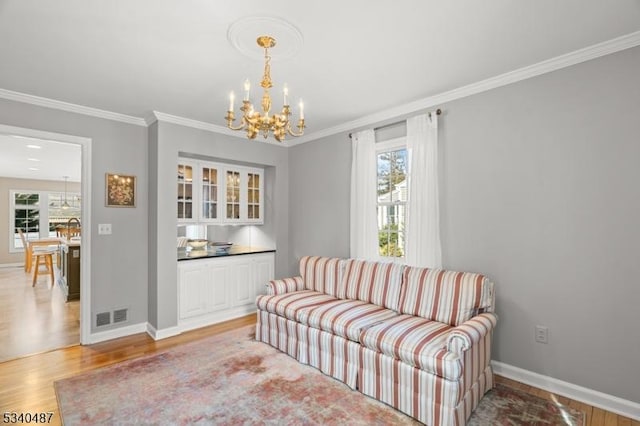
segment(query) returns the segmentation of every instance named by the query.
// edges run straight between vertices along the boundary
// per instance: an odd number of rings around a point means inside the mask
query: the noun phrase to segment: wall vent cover
[[[111,323],[111,317],[110,312],[104,312],[102,313],[98,313],[96,316],[96,326],[102,326],[107,325]]]
[[[113,313],[113,321],[114,323],[118,323],[127,321],[127,315],[128,309],[124,308],[125,309],[114,310]]]

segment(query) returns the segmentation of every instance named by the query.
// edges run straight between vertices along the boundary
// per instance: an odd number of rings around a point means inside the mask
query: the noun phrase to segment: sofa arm
[[[479,342],[483,338],[492,332],[497,323],[497,316],[493,313],[487,312],[478,315],[472,318],[460,325],[452,329],[449,334],[447,340],[447,350],[454,353],[460,354]]]
[[[302,277],[298,276],[297,277],[274,280],[269,281],[266,285],[268,295],[274,295],[297,291],[305,289],[304,284]]]

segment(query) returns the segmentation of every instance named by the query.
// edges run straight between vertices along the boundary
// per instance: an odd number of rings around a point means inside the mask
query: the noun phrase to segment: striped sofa
[[[493,376],[490,364],[491,336],[497,320],[494,310],[495,299],[492,282],[479,274],[403,266],[399,264],[346,259],[307,256],[300,259],[300,276],[268,282],[266,295],[257,296],[256,338],[277,348],[301,362],[312,366],[369,396],[386,403],[428,425],[464,425],[486,391],[493,387]]]

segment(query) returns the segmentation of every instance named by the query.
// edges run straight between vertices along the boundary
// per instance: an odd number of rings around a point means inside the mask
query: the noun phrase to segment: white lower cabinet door
[[[252,273],[251,268],[251,260],[243,256],[238,256],[245,259],[239,259],[231,264],[231,278],[229,282],[231,291],[234,296],[232,302],[232,306],[237,306],[246,305],[255,302],[255,295],[251,278]]]
[[[204,293],[206,290],[208,278],[208,269],[204,263],[198,263],[194,262],[187,265],[180,265],[179,272],[179,312],[180,318],[188,318],[200,315],[206,313],[207,308]]]
[[[269,281],[274,279],[274,255],[271,253],[266,253],[264,254],[258,254],[253,257],[253,278],[252,285],[253,297],[251,301],[255,303],[256,295],[266,294],[266,285]]]
[[[225,309],[230,306],[230,294],[229,281],[232,274],[232,268],[228,263],[222,262],[211,262],[207,262],[207,279],[205,292],[204,296],[206,301],[206,312],[211,312]]]

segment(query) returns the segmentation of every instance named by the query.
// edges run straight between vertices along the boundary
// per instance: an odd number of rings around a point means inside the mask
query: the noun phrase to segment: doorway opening
[[[88,342],[90,331],[90,258],[91,216],[90,171],[91,139],[16,127],[0,125],[0,221],[6,224],[0,226],[0,299],[6,308],[0,317],[0,362],[67,346]]]

